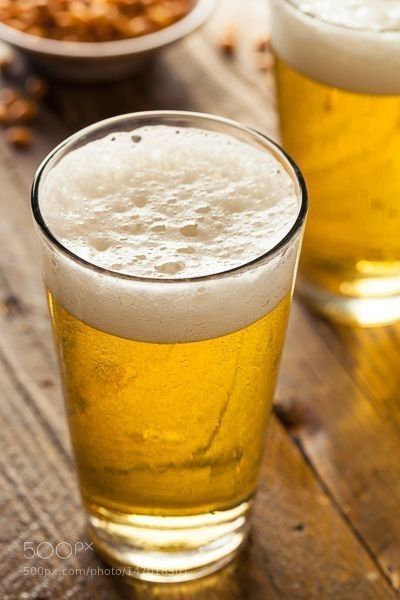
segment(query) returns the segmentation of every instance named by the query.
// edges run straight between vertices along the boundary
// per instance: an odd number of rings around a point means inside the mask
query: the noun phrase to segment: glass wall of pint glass
[[[248,517],[258,480],[265,428],[271,405],[286,328],[307,202],[301,173],[276,145],[257,133],[223,119],[186,113],[144,113],[110,119],[76,134],[52,153],[39,169],[33,189],[33,207],[47,293],[61,369],[67,413],[84,506],[88,514],[90,534],[99,552],[112,563],[131,566],[133,575],[154,581],[190,579],[214,570],[230,560],[247,535]]]
[[[276,59],[276,76],[283,147],[297,160],[305,176],[310,192],[310,213],[307,225],[300,269],[301,273],[299,289],[312,306],[333,319],[355,324],[374,325],[392,322],[400,318],[400,20],[395,3],[382,0],[366,0],[358,2],[325,0],[272,0],[272,41]]]

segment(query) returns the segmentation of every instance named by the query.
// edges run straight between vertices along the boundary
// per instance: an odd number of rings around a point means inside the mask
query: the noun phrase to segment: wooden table
[[[232,117],[277,137],[272,77],[255,69],[254,39],[266,22],[264,0],[225,0],[206,29],[165,53],[142,77],[117,85],[86,87],[54,85],[39,120],[34,148],[22,154],[10,149],[0,137],[0,238],[0,397],[1,427],[0,510],[1,526],[0,597],[5,599],[56,598],[100,599],[265,600],[269,599],[308,600],[390,600],[399,596],[400,577],[400,326],[362,331],[332,326],[313,316],[297,300],[293,309],[277,396],[277,405],[270,427],[251,540],[238,559],[220,573],[193,583],[165,586],[126,581],[103,574],[106,567],[92,551],[74,553],[70,558],[24,558],[32,553],[23,549],[44,541],[52,545],[85,540],[85,526],[78,493],[36,254],[29,205],[29,190],[33,173],[41,158],[66,135],[101,118],[124,112],[161,108],[198,110]],[[221,55],[216,43],[223,24],[237,20],[240,30],[238,56],[232,61]],[[47,557],[49,545],[44,544],[39,552]]]

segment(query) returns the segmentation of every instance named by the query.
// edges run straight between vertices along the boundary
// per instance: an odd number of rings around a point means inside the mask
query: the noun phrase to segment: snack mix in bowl
[[[165,48],[189,35],[205,23],[215,7],[217,0],[0,0],[0,40],[7,43],[23,57],[31,68],[52,79],[86,83],[113,81],[132,76],[147,65],[150,58]]]
[[[7,25],[30,35],[57,40],[76,42],[103,42],[120,40],[138,37],[164,29],[183,18],[191,9],[194,3],[190,0],[0,0],[0,21]]]

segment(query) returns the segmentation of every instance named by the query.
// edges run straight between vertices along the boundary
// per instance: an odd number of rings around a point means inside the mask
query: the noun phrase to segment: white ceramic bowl
[[[216,0],[194,0],[193,7],[185,17],[173,24],[159,31],[139,37],[115,41],[90,43],[84,42],[69,42],[43,38],[25,33],[0,22],[0,39],[8,43],[18,51],[44,74],[51,78],[79,82],[94,82],[118,80],[129,76],[138,71],[152,54],[181,39],[198,28],[207,20],[216,4]]]

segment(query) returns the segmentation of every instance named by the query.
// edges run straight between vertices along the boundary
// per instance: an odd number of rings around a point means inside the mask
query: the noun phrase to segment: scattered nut
[[[7,88],[7,87],[0,90],[0,103],[5,106],[8,107],[13,103],[20,98],[21,98],[21,94],[16,90],[12,88]]]
[[[221,50],[224,54],[228,56],[232,56],[236,53],[237,45],[237,28],[233,25],[229,25],[225,30],[222,35],[219,42],[219,46]]]
[[[269,36],[267,35],[262,35],[257,39],[255,43],[255,47],[256,51],[261,52],[261,53],[269,51],[271,48],[271,40]]]
[[[14,101],[8,108],[8,113],[11,121],[16,122],[26,122],[30,121],[36,117],[38,113],[38,108],[37,104],[33,100],[26,98],[19,98]]]
[[[10,144],[16,148],[21,149],[27,148],[31,145],[32,141],[32,137],[31,130],[26,127],[14,126],[6,130],[5,135],[7,140]]]
[[[25,88],[28,94],[34,97],[39,99],[44,97],[47,93],[48,89],[46,82],[42,79],[36,76],[32,75],[26,79],[25,84]]]
[[[17,148],[26,148],[31,145],[33,137],[31,130],[23,125],[35,119],[39,112],[39,107],[37,100],[43,96],[47,89],[46,83],[38,77],[32,75],[27,78],[23,84],[29,95],[25,97],[18,88],[10,87],[5,87],[0,90],[0,125],[6,128],[5,135],[8,142]],[[0,1],[0,10],[1,8],[1,0]]]

